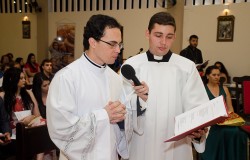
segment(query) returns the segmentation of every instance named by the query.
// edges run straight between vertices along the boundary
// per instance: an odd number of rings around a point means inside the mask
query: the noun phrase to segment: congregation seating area
[[[29,128],[26,127],[24,123],[20,122],[19,122],[16,127],[17,131],[16,139],[17,143],[17,160],[24,160],[31,159],[37,154],[50,151],[57,148],[54,143],[50,139],[47,127],[47,125],[43,125]]]
[[[34,100],[38,102],[36,108],[39,112],[39,116],[33,109],[30,116],[41,117],[46,121],[46,99],[50,83],[56,73],[82,55],[84,50],[82,45],[83,37],[85,31],[87,19],[96,13],[105,14],[115,17],[122,24],[122,41],[116,45],[124,44],[117,60],[127,60],[135,55],[149,51],[150,46],[145,41],[144,33],[148,26],[148,20],[155,12],[162,11],[171,13],[175,17],[177,25],[176,30],[176,40],[170,48],[174,54],[180,54],[181,50],[188,46],[188,37],[193,34],[199,35],[199,46],[197,41],[198,48],[202,51],[203,60],[208,62],[211,66],[213,62],[222,60],[227,65],[230,75],[219,76],[219,82],[220,86],[226,86],[230,92],[233,110],[245,120],[245,124],[241,126],[220,126],[216,124],[213,126],[219,126],[215,137],[220,137],[217,139],[209,139],[218,146],[210,152],[212,156],[231,149],[234,155],[240,153],[244,154],[244,160],[250,160],[250,80],[249,65],[248,61],[249,57],[249,48],[247,45],[249,36],[245,32],[250,24],[244,17],[248,17],[250,0],[239,1],[219,0],[194,0],[180,1],[174,0],[175,4],[171,7],[167,6],[168,1],[152,0],[127,0],[121,1],[117,0],[96,1],[98,0],[54,0],[50,1],[38,0],[10,0],[0,1],[0,18],[2,22],[2,41],[0,40],[1,61],[0,66],[0,102],[5,100],[2,93],[8,92],[7,95],[12,95],[12,104],[17,104],[19,98],[24,100],[27,96],[22,98],[20,93],[11,93],[7,91],[10,87],[9,86],[14,86],[19,89],[24,88],[35,97],[28,103],[35,106]],[[15,136],[10,140],[15,143],[16,152],[9,160],[22,160],[46,159],[43,157],[40,159],[37,156],[41,153],[47,154],[51,151],[56,151],[56,155],[53,160],[59,160],[59,151],[56,145],[54,144],[49,135],[47,124],[33,126],[29,126],[22,121],[15,119],[15,127],[10,121],[11,130],[16,129]],[[22,88],[17,83],[9,82],[7,87],[2,86],[3,82],[3,76],[9,68],[19,68],[23,72],[12,77],[19,77],[23,80],[23,73],[26,81]],[[218,159],[202,159],[199,153],[193,148],[193,152],[194,160],[216,160]],[[113,46],[108,42],[103,41],[97,44],[106,47]],[[226,18],[222,21],[223,17],[234,17],[228,24],[223,22]],[[227,38],[224,34],[223,29],[230,31],[230,38]],[[1,147],[5,145],[0,144],[0,160],[2,160],[2,156]],[[226,157],[231,154],[225,153],[225,157],[218,160],[228,160]],[[23,110],[28,110],[26,106],[21,102]],[[239,130],[237,133],[227,128],[231,128]],[[0,113],[0,124],[1,126],[3,121]],[[239,66],[235,66],[234,61],[238,61]],[[0,135],[4,132],[0,126]],[[239,141],[240,147],[235,147]],[[119,61],[119,68],[123,62]],[[228,130],[219,130],[219,127]],[[158,119],[162,116],[155,115]],[[120,70],[116,66],[115,71]],[[244,147],[244,151],[238,151]],[[210,29],[205,29],[208,25]],[[229,25],[231,29],[226,29]],[[207,66],[204,66],[204,72]],[[220,36],[220,31],[223,36]],[[49,64],[46,69],[46,64]],[[237,134],[240,132],[244,134]]]

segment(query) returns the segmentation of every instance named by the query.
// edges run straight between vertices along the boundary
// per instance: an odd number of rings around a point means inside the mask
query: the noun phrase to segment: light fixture
[[[226,17],[229,13],[229,4],[224,4],[224,11],[223,11]]]
[[[23,21],[29,21],[29,20],[28,16],[24,16],[23,19]]]

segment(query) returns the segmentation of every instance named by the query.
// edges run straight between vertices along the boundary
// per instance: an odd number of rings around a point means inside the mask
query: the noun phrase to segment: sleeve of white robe
[[[104,109],[95,110],[91,112],[84,115],[83,117],[77,116],[77,106],[75,98],[78,96],[75,92],[75,87],[72,79],[75,78],[68,75],[57,74],[54,78],[50,86],[46,105],[47,111],[47,123],[50,136],[52,140],[56,145],[64,154],[68,159],[80,159],[79,154],[84,157],[88,152],[91,148],[95,141],[95,138],[97,127],[99,127],[98,129],[102,130],[104,136],[110,132],[109,119],[107,113]]]
[[[184,110],[185,111],[189,110],[202,104],[208,101],[209,101],[204,85],[198,72],[194,64],[193,65],[190,74],[190,75],[187,80],[186,84],[184,87],[182,94],[182,102]],[[201,153],[205,151],[206,136],[203,136],[200,141],[199,143],[194,141],[193,142],[195,148],[197,152]]]
[[[133,87],[129,80],[128,80],[121,75],[121,76],[123,80],[124,94],[126,98],[125,97],[126,105],[125,103],[128,112],[127,116],[131,117],[130,118],[130,124],[132,125],[127,125],[131,127],[132,127],[133,131],[138,134],[141,135],[143,134],[143,123],[142,123],[144,120],[144,114],[140,116],[137,116],[137,96],[134,91]],[[147,108],[147,103],[145,102],[141,102],[144,101],[139,98],[140,100],[140,104],[143,110]],[[131,136],[128,136],[128,140],[130,141],[132,134],[133,133],[129,132],[127,133],[131,133],[131,134],[126,134]]]

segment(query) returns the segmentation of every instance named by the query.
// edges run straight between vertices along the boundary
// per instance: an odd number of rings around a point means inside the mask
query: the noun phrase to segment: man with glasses
[[[118,156],[117,152],[124,158],[128,158],[127,144],[125,139],[124,132],[118,127],[117,123],[125,119],[126,110],[124,104],[121,103],[122,99],[122,79],[107,65],[114,63],[123,46],[122,41],[121,26],[114,18],[104,15],[93,15],[88,21],[84,30],[84,38],[83,43],[85,51],[81,57],[57,72],[50,85],[47,101],[47,118],[48,128],[51,138],[60,150],[60,159],[70,159],[74,160],[78,159],[93,160],[118,160]]]

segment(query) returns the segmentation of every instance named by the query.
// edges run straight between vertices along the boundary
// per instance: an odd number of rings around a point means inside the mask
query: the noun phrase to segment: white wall
[[[234,38],[233,42],[216,42],[217,26],[217,16],[223,15],[224,5],[202,6],[193,6],[185,7],[184,12],[183,35],[183,43],[182,47],[185,48],[189,44],[188,41],[190,34],[195,34],[199,36],[199,43],[198,47],[203,53],[203,60],[210,60],[209,65],[213,65],[215,61],[219,61],[223,62],[229,72],[231,77],[237,76],[250,75],[250,40],[249,42],[250,32],[248,31],[250,28],[250,3],[241,3],[237,4],[231,4],[229,7],[229,15],[235,15]]]

